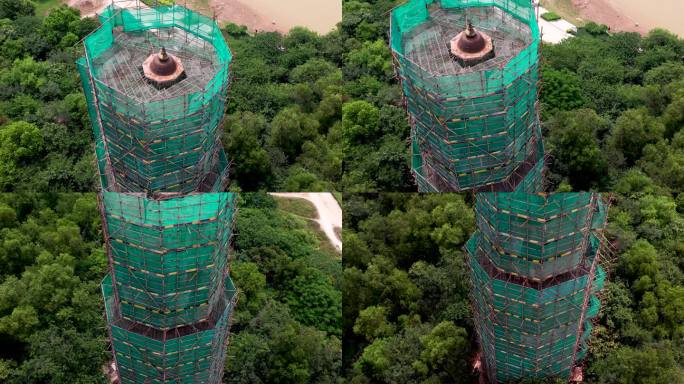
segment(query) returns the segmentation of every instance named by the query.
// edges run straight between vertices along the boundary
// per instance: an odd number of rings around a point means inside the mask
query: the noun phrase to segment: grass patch
[[[543,14],[542,13],[541,18],[547,21],[553,21],[560,20],[561,18],[561,16],[554,12],[547,12]]]
[[[574,6],[571,0],[542,0],[541,5],[551,12],[549,13],[554,13],[558,15],[562,18],[567,20],[571,23],[577,26],[581,26],[585,24],[584,20],[580,18],[578,10]]]
[[[341,255],[330,241],[316,220],[318,216],[315,206],[307,200],[298,198],[289,198],[278,196],[274,196],[278,205],[278,209],[303,219],[307,229],[311,231],[316,237],[318,244],[317,250],[328,258],[335,260],[340,259]]]
[[[173,0],[141,0],[141,2],[151,7],[156,6],[165,6],[172,5],[174,4]]]
[[[333,197],[334,197],[339,205],[342,206],[343,194],[340,192],[335,191],[333,192],[332,193]]]
[[[321,229],[317,221],[307,220],[307,226],[315,235],[319,242],[318,250],[332,259],[340,259],[341,255],[333,245],[330,241],[326,235]]]
[[[288,198],[277,196],[275,196],[279,209],[292,214],[309,219],[317,219],[318,217],[317,211],[314,205],[307,200],[299,198]]]

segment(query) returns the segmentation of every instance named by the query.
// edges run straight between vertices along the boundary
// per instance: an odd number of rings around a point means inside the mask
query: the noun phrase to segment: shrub
[[[541,15],[541,16],[544,20],[549,21],[553,21],[560,20],[561,18],[561,16],[553,12],[547,12]]]

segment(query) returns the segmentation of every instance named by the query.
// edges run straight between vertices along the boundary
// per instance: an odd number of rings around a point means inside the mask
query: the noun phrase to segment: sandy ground
[[[188,6],[208,15],[215,15],[221,25],[231,22],[240,25],[246,25],[249,31],[275,31],[286,33],[295,26],[304,26],[323,35],[332,30],[342,17],[341,0],[202,0],[188,0]]]
[[[81,17],[91,17],[102,12],[101,11],[111,3],[111,0],[67,0],[66,2],[69,6],[80,9]],[[142,8],[147,8],[147,6],[141,2],[134,0],[117,0],[115,5],[125,8],[134,8],[139,5]]]
[[[177,4],[186,5],[190,8],[209,16],[215,17],[222,26],[230,22],[247,26],[249,31],[275,31],[286,33],[295,26],[304,26],[321,34],[325,34],[333,29],[342,17],[342,9],[341,0],[196,0],[176,0]],[[93,16],[110,4],[111,0],[64,0],[71,6],[80,9],[82,17]],[[134,0],[116,0],[118,6],[134,8],[138,2]]]
[[[244,2],[233,0],[206,0],[202,1],[196,0],[188,0],[187,4],[189,8],[196,10],[202,13],[216,18],[222,26],[225,23],[232,22],[241,25],[246,25],[250,32],[257,30],[278,31],[283,33],[288,32],[283,25],[279,27],[270,23],[265,16],[260,14]]]
[[[342,228],[342,211],[340,206],[337,201],[331,193],[272,193],[270,195],[288,198],[301,198],[310,201],[315,207],[318,213],[318,218],[316,220],[334,247],[340,252],[342,251],[342,242],[336,233],[336,229]]]
[[[638,32],[644,34],[651,30],[648,26],[638,24],[635,20],[629,17],[623,12],[617,10],[609,0],[573,0],[573,4],[582,19],[594,21],[596,23],[608,25],[612,31],[617,31]]]
[[[653,0],[649,1],[641,0],[605,0],[612,4],[613,8],[617,9],[627,17],[649,30],[658,27],[666,29],[679,35],[684,37],[684,1],[680,0]]]

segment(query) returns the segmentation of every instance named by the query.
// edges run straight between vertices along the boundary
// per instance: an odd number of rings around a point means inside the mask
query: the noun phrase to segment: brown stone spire
[[[463,31],[450,41],[450,53],[462,66],[472,66],[494,57],[494,49],[492,39],[486,34],[475,29],[471,21],[469,20],[464,31]]]
[[[167,53],[165,47],[161,47],[160,51],[156,54],[152,54],[147,58],[143,64],[143,73],[148,82],[159,89],[170,87],[172,85],[185,78],[185,74],[183,66],[179,58]]]

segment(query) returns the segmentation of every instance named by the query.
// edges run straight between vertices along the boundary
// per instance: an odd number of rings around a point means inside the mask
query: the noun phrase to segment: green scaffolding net
[[[86,55],[77,61],[88,104],[89,114],[95,137],[101,177],[108,187],[135,192],[173,192],[214,191],[226,183],[228,163],[220,141],[220,122],[223,115],[230,81],[230,64],[232,57],[219,28],[213,20],[180,6],[166,6],[155,8],[121,9],[110,5],[100,16],[102,26],[86,38],[84,43]],[[162,46],[184,66],[185,78],[169,87],[159,89],[147,80],[142,72],[142,64],[145,59],[158,51]]]
[[[478,247],[478,236],[473,236],[467,244],[468,260],[472,281],[475,322],[489,374],[497,380],[503,382],[524,378],[556,376],[567,377],[580,355],[575,356],[575,350],[584,348],[591,334],[591,320],[599,314],[600,302],[594,294],[604,287],[606,273],[598,266],[594,275],[584,271],[578,276],[569,278],[559,283],[532,287],[526,286],[522,281],[512,281],[494,277],[482,265],[482,252]],[[589,260],[596,255],[597,247],[589,249]]]
[[[236,207],[236,195],[232,193],[206,193],[165,200],[153,200],[142,196],[104,191],[101,198],[112,269],[122,318],[162,330],[196,323],[207,319],[221,295],[221,285],[228,273],[227,259]]]
[[[605,221],[605,203],[597,193],[561,193],[549,195],[518,193],[479,193],[476,198],[477,221],[480,239],[479,243],[494,265],[506,272],[532,279],[545,279],[571,270],[577,267],[586,252],[592,241],[599,242],[596,238],[590,236],[591,231],[602,226]]]
[[[543,157],[543,153],[537,107],[539,48],[539,33],[531,2],[524,0],[457,1],[412,0],[392,10],[391,19],[391,46],[402,85],[412,126],[414,153],[413,171],[422,190],[453,190],[476,189],[487,185],[493,190],[515,190],[527,172],[534,170]],[[495,57],[473,66],[464,66],[450,56],[449,41],[464,29],[467,21],[472,21],[476,28],[491,37],[494,45]]]
[[[465,247],[471,282],[471,298],[474,310],[475,326],[480,342],[486,375],[492,380],[506,382],[529,378],[538,378],[554,376],[567,378],[578,361],[585,357],[592,328],[591,322],[599,314],[600,300],[596,295],[603,289],[607,275],[600,263],[601,237],[598,232],[605,226],[608,203],[601,194],[591,193],[529,194],[519,193],[481,193],[476,196],[476,218],[478,229],[468,241]]]
[[[102,282],[102,289],[105,300],[105,307],[120,383],[125,384],[149,383],[153,384],[176,383],[219,383],[222,377],[232,313],[238,294],[229,277],[223,282],[221,298],[211,318],[195,327],[176,329],[172,332],[161,332],[132,323],[122,318],[118,311],[112,277],[108,275]]]

